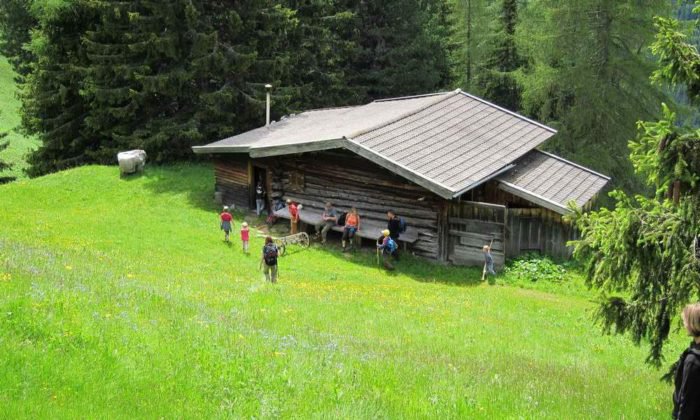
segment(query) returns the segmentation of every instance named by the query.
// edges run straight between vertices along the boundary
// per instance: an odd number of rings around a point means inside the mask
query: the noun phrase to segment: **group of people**
[[[351,207],[350,212],[340,214],[334,207],[331,202],[326,202],[321,216],[321,220],[315,225],[316,233],[320,237],[322,245],[326,243],[327,233],[335,226],[343,226],[341,243],[343,252],[354,249],[355,244],[354,239],[357,233],[361,228],[361,219],[355,207]],[[377,241],[377,248],[383,255],[384,266],[388,269],[393,269],[393,265],[388,261],[391,257],[395,260],[399,260],[399,253],[398,240],[402,231],[405,227],[402,223],[402,219],[397,216],[392,209],[386,212],[388,221],[386,229],[382,230],[381,235]]]
[[[230,235],[234,228],[234,220],[229,207],[225,205],[221,214],[220,215],[220,227],[225,235],[224,240],[226,243],[230,243]],[[240,233],[240,237],[242,242],[242,248],[245,253],[249,253],[249,230],[248,223],[244,221],[241,225]]]
[[[689,347],[680,356],[675,373],[673,400],[674,407],[672,415],[674,419],[700,419],[700,302],[686,306],[683,310],[681,316],[685,329],[693,339]],[[327,201],[320,221],[316,226],[317,232],[325,245],[328,231],[334,226],[343,224],[343,250],[347,242],[351,240],[360,228],[360,218],[354,206],[347,214],[342,215]],[[403,228],[403,221],[390,209],[387,213],[388,223],[377,243],[377,251],[382,253],[384,265],[387,269],[394,269],[389,260],[399,258],[397,241]],[[276,283],[278,275],[278,266],[277,262],[279,251],[271,236],[267,236],[263,247],[260,265],[268,282]],[[234,227],[234,221],[228,206],[225,206],[220,216],[221,228],[225,234],[225,241],[230,244],[230,235]],[[485,260],[484,273],[495,274],[490,245],[485,245],[483,249]],[[244,252],[248,253],[249,233],[248,223],[242,222],[240,232]],[[298,222],[298,206],[290,202],[290,214],[295,220],[294,227]]]

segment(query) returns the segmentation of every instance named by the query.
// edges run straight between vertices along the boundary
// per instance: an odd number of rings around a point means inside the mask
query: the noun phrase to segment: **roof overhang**
[[[563,215],[570,213],[570,210],[566,207],[562,205],[530,191],[528,191],[511,183],[505,181],[499,180],[499,188],[507,192],[532,202],[557,213]]]
[[[293,144],[289,144],[281,146],[261,146],[250,148],[250,157],[255,158],[278,156],[328,150],[343,148],[347,140],[340,138]]]
[[[248,153],[250,150],[250,146],[247,145],[243,146],[220,146],[207,145],[203,146],[193,146],[192,149],[195,154],[225,154],[244,153]]]

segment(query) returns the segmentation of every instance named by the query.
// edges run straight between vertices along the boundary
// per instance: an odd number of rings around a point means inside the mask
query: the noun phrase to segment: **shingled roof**
[[[342,148],[347,149],[447,199],[455,198],[469,190],[512,169],[517,161],[555,134],[555,130],[459,90],[451,92],[382,100],[359,106],[308,111],[288,117],[267,127],[263,127],[203,146],[192,147],[195,153],[246,153],[253,157],[275,156]]]
[[[610,178],[552,154],[537,150],[533,150],[520,160],[513,169],[497,178],[500,184],[499,188],[559,213],[564,214],[568,212],[568,205],[572,200],[578,207],[584,207],[609,182]]]

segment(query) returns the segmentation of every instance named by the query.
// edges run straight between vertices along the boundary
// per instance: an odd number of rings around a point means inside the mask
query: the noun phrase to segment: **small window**
[[[289,175],[289,187],[290,191],[295,192],[303,192],[305,186],[304,173],[297,171],[291,171]]]

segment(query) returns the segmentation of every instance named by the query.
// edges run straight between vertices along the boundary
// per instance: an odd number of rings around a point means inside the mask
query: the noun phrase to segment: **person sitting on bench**
[[[346,245],[348,241],[351,243],[351,249],[354,249],[354,239],[356,232],[360,230],[360,217],[355,207],[352,207],[350,211],[346,216],[344,230],[343,228],[342,245],[343,251],[346,251]]]
[[[321,217],[321,221],[315,226],[317,235],[320,235],[322,244],[325,244],[328,232],[331,228],[337,224],[338,219],[337,210],[333,207],[331,202],[326,202],[325,205],[324,210]]]

